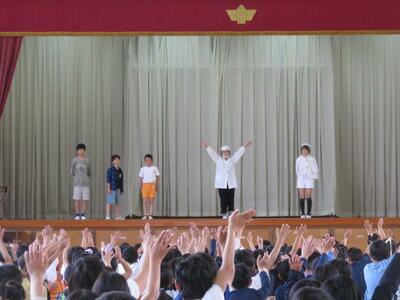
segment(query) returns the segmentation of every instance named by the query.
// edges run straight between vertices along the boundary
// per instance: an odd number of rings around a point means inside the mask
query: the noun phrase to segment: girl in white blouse
[[[296,163],[297,186],[299,197],[300,206],[301,212],[301,218],[311,218],[312,198],[312,193],[314,188],[314,184],[315,180],[319,179],[318,170],[318,166],[315,158],[310,155],[311,146],[305,143],[301,145],[301,155],[297,158]],[[305,199],[307,199],[307,216],[305,213]]]

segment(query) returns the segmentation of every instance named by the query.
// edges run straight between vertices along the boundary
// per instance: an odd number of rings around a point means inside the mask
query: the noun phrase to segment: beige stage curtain
[[[73,211],[72,200],[72,179],[69,175],[70,163],[75,154],[76,143],[83,142],[88,146],[88,156],[92,162],[93,174],[91,192],[90,210],[93,217],[102,217],[105,198],[105,170],[109,164],[111,152],[122,150],[123,74],[122,38],[91,38],[47,37],[45,38],[28,38],[24,39],[13,83],[3,117],[0,122],[0,151],[1,173],[0,182],[9,186],[9,201],[6,209],[8,218],[70,218]]]
[[[141,213],[137,176],[145,153],[152,153],[162,174],[161,188],[157,201],[157,214],[168,216],[208,216],[218,214],[218,198],[213,186],[214,166],[199,142],[205,138],[214,148],[229,143],[234,149],[250,139],[256,141],[236,167],[240,186],[236,193],[236,208],[256,208],[259,216],[277,216],[298,215],[294,166],[301,142],[311,142],[313,154],[319,163],[321,177],[315,194],[314,211],[316,215],[335,213],[342,215],[398,215],[399,158],[399,103],[398,90],[400,59],[400,36],[316,36],[250,37],[57,37],[25,38],[12,89],[0,125],[0,184],[10,185],[10,200],[7,210],[9,218],[69,218],[72,212],[72,179],[68,173],[76,142],[86,142],[93,165],[91,217],[103,217],[105,201],[105,173],[112,152],[122,153],[126,192],[123,207],[124,213]]]

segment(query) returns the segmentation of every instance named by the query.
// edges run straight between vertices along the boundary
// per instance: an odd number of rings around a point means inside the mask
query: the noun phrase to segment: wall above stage
[[[400,8],[400,2],[396,0],[387,0],[383,2],[374,0],[338,0],[334,1],[308,0],[248,0],[244,1],[220,0],[63,0],[56,1],[52,0],[15,0],[11,1],[0,0],[0,34],[4,35],[57,34],[61,35],[70,34],[111,34],[115,33],[148,34],[156,33],[173,34],[208,34],[231,33],[268,34],[299,33],[386,32],[400,32],[400,19],[398,15]]]

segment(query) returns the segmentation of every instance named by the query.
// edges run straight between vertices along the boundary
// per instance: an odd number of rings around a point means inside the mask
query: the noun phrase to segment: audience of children
[[[384,230],[382,218],[378,224],[378,230],[374,232],[370,223],[366,222],[365,227],[368,233],[368,246],[364,251],[353,247],[347,248],[348,231],[340,242],[328,233],[319,239],[306,235],[306,226],[296,227],[293,246],[285,243],[290,232],[288,224],[276,229],[275,244],[257,239],[257,247],[253,243],[251,233],[247,237],[249,249],[244,248],[241,242],[243,229],[254,217],[255,211],[240,213],[236,209],[230,216],[226,227],[200,229],[191,224],[189,231],[178,234],[173,228],[154,235],[148,223],[141,232],[141,242],[136,245],[127,244],[120,232],[115,232],[109,241],[96,249],[91,231],[87,229],[83,230],[81,246],[71,245],[66,230],[55,232],[47,225],[30,245],[13,242],[5,233],[4,229],[0,229],[0,299],[18,300],[23,299],[43,300],[48,299],[88,300],[95,299],[153,299],[168,300],[172,299],[243,300],[263,299],[292,300],[334,299],[341,300],[378,299],[382,300],[396,299],[396,293],[400,283],[400,254],[393,240],[393,232]]]

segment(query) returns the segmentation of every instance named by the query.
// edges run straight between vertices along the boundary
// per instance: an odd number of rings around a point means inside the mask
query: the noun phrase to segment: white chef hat
[[[222,146],[220,150],[221,152],[226,151],[227,151],[231,152],[231,148],[227,145],[223,145],[225,146]]]
[[[304,147],[309,147],[307,148],[311,149],[311,145],[308,143],[302,143],[300,149],[302,149]]]

